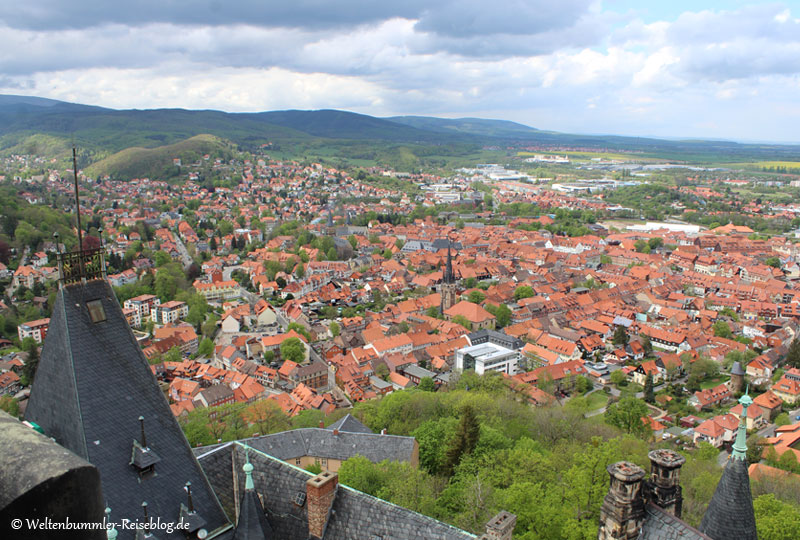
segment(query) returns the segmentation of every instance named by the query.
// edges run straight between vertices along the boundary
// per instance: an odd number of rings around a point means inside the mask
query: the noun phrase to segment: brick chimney
[[[309,479],[306,484],[306,494],[308,525],[310,538],[319,539],[323,537],[332,505],[336,495],[338,484],[338,474],[325,471]]]
[[[644,491],[646,500],[660,507],[668,513],[680,518],[682,506],[682,490],[679,483],[681,466],[685,463],[686,459],[675,451],[667,449],[659,449],[649,452],[648,456],[651,461],[651,470],[649,480],[645,481]]]
[[[506,511],[501,511],[486,523],[486,531],[480,540],[511,540],[517,519],[516,515],[510,513]]]
[[[600,514],[600,526],[598,534],[598,540],[634,540],[639,537],[644,519],[644,500],[642,494],[642,480],[646,473],[641,467],[629,462],[622,461],[608,466],[607,470],[610,475],[610,485],[609,490],[602,503]]]

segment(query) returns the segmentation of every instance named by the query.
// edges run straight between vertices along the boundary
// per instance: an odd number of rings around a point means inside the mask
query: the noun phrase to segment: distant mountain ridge
[[[589,149],[631,150],[650,155],[659,154],[689,162],[740,161],[743,156],[754,159],[800,159],[800,146],[756,144],[741,144],[727,141],[667,140],[640,137],[576,135],[541,130],[510,121],[472,118],[449,119],[418,116],[380,118],[339,110],[294,110],[248,113],[229,113],[212,110],[162,109],[136,110],[117,110],[29,96],[0,95],[0,153],[25,146],[32,136],[48,136],[73,141],[98,159],[131,147],[154,148],[177,143],[201,134],[209,134],[247,148],[253,148],[265,143],[272,143],[274,148],[294,149],[301,155],[315,155],[323,149],[330,155],[346,158],[371,159],[387,155],[465,155],[486,146],[500,147],[545,145]]]

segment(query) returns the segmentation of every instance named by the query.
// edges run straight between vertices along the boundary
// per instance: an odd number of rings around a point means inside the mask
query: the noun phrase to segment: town
[[[347,472],[348,460],[402,461],[436,474],[459,465],[445,460],[446,440],[433,443],[418,430],[380,428],[393,442],[356,443],[346,456],[324,437],[309,438],[301,450],[289,450],[281,438],[315,428],[381,438],[371,430],[382,403],[394,395],[443,394],[492,386],[528,408],[563,411],[661,448],[706,453],[720,465],[734,452],[740,424],[746,425],[750,478],[797,479],[800,469],[800,203],[796,203],[797,176],[726,170],[649,169],[619,161],[575,163],[555,152],[502,165],[485,164],[441,174],[398,171],[387,167],[339,168],[320,163],[274,160],[266,149],[227,160],[207,153],[189,164],[174,158],[180,182],[146,178],[124,181],[78,173],[84,248],[102,251],[104,271],[130,328],[190,445],[199,450],[230,441],[258,441],[269,455],[313,472]],[[0,388],[3,410],[23,417],[52,315],[59,274],[59,255],[75,248],[73,176],[36,156],[16,156],[5,161],[0,275],[5,295],[0,306]],[[456,524],[480,532],[483,520]]]

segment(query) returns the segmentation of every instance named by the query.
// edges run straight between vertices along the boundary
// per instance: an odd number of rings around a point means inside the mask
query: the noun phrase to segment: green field
[[[763,170],[764,169],[772,169],[783,168],[787,170],[787,172],[794,173],[800,173],[800,162],[796,161],[757,161],[759,162],[735,163],[727,164],[727,166],[733,167]]]

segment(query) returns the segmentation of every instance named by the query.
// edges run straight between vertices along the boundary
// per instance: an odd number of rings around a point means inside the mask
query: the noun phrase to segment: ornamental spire
[[[746,429],[747,417],[747,410],[750,405],[752,405],[753,401],[749,396],[749,385],[745,393],[739,400],[739,402],[742,406],[742,410],[738,430],[731,457],[733,459],[746,460],[746,455],[747,447],[746,443],[747,435]]]

